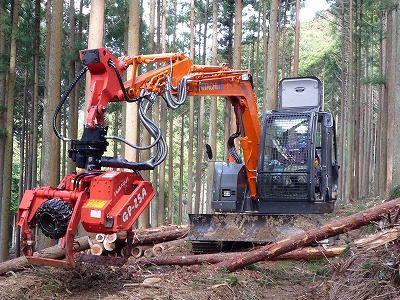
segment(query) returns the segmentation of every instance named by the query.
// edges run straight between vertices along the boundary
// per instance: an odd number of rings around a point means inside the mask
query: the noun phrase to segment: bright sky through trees
[[[301,21],[306,21],[314,17],[316,13],[322,10],[325,10],[329,8],[329,4],[324,0],[307,0],[304,7],[301,8],[300,17]]]

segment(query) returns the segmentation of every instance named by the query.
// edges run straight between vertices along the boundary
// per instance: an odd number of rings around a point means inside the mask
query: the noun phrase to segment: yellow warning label
[[[91,201],[87,202],[86,207],[97,208],[102,208],[106,205],[107,201],[105,200],[89,200]]]

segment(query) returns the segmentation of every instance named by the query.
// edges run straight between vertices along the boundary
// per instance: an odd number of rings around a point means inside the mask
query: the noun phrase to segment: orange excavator
[[[166,101],[168,108],[175,109],[182,105],[188,96],[223,96],[232,104],[236,117],[237,131],[231,135],[227,143],[231,157],[230,161],[215,162],[215,168],[212,207],[216,213],[191,215],[192,234],[191,238],[198,252],[203,252],[203,244],[222,243],[213,234],[220,229],[236,227],[243,233],[241,237],[230,236],[231,241],[248,240],[255,242],[269,241],[267,237],[260,237],[244,228],[260,229],[277,227],[268,218],[277,215],[316,214],[332,212],[336,198],[338,169],[336,162],[336,151],[334,122],[331,113],[321,111],[322,103],[321,82],[316,78],[295,78],[284,80],[280,83],[280,104],[279,111],[266,112],[261,127],[251,74],[246,70],[233,70],[225,65],[217,66],[195,65],[184,55],[180,53],[115,57],[105,48],[81,50],[80,57],[84,67],[63,95],[55,111],[53,121],[54,132],[62,141],[70,143],[69,156],[81,171],[67,175],[57,187],[39,187],[25,192],[18,210],[18,224],[21,228],[21,244],[24,254],[32,264],[70,268],[75,266],[77,261],[96,262],[96,257],[74,251],[75,236],[80,222],[88,233],[103,233],[108,234],[126,231],[128,252],[133,238],[132,226],[155,195],[153,186],[140,175],[140,170],[152,170],[166,159],[168,149],[165,139],[158,125],[147,114],[158,98]],[[56,119],[71,90],[87,71],[89,71],[91,96],[86,120],[81,138],[77,140],[64,137],[56,126]],[[138,105],[139,119],[152,138],[152,144],[143,146],[135,145],[120,137],[108,136],[104,116],[110,102],[132,102]],[[66,260],[59,260],[35,257],[35,227],[39,227],[45,236],[58,240],[60,245],[66,249]],[[138,150],[152,149],[152,156],[145,161],[129,161],[122,157],[104,157],[110,139],[120,142]],[[122,74],[132,65],[132,79],[123,83]],[[139,74],[139,69],[145,69],[148,64],[164,65]],[[235,147],[234,138],[239,138],[243,159]],[[127,258],[112,258],[114,264],[123,264]],[[210,160],[213,154],[208,151]]]

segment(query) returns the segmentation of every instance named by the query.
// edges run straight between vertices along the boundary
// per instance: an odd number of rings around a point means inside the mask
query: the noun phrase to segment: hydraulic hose
[[[55,133],[58,138],[64,141],[69,141],[73,140],[69,138],[66,138],[58,131],[56,122],[57,118],[58,115],[63,105],[68,97],[70,93],[77,83],[86,72],[87,72],[88,68],[89,67],[85,66],[84,67],[75,78],[71,83],[67,89],[62,96],[55,110],[53,117],[53,129]]]

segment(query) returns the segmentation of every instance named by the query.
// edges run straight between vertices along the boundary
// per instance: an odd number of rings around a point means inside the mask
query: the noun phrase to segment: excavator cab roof
[[[279,111],[311,111],[309,110],[317,111],[321,111],[323,103],[322,94],[322,86],[321,82],[318,78],[314,77],[298,77],[296,78],[286,78],[281,80],[279,84]]]

